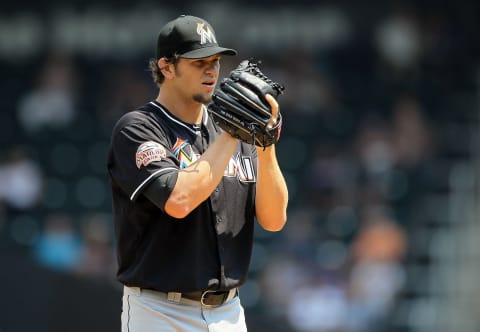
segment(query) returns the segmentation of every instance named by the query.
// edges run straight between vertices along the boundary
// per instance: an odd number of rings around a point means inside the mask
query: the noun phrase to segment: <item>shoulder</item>
[[[121,132],[133,130],[134,131],[144,131],[159,133],[163,133],[164,129],[164,125],[162,120],[159,116],[152,105],[148,103],[134,110],[129,111],[119,118],[119,119],[115,124],[113,128],[112,135],[115,135]]]
[[[171,144],[170,139],[169,130],[166,126],[165,121],[158,115],[153,106],[147,104],[135,110],[129,111],[120,117],[113,128],[111,136],[111,146],[120,146],[131,143],[135,145],[151,141],[160,143],[166,146]]]
[[[116,123],[114,127],[114,132],[122,128],[137,124],[147,124],[155,120],[147,104],[137,109],[129,111],[122,116]]]

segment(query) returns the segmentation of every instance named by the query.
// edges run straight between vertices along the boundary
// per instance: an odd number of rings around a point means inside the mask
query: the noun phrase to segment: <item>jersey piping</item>
[[[171,168],[171,167],[169,168],[164,168],[157,171],[153,173],[138,186],[133,193],[130,198],[131,201],[133,201],[137,194],[142,188],[145,184],[149,182],[151,178],[162,172],[170,170],[178,170],[175,168]]]
[[[150,102],[150,104],[151,104],[157,108],[157,109],[161,110],[164,115],[172,121],[186,128],[191,132],[194,134],[196,133],[194,130],[180,121],[174,118],[169,114],[160,106],[153,102]]]
[[[162,112],[167,118],[176,123],[186,128],[193,133],[196,134],[196,131],[191,128],[187,125],[178,120],[173,117],[167,112],[163,109],[163,107],[152,101],[152,102],[149,103],[154,106]],[[208,113],[205,106],[203,106],[203,124],[206,125],[207,125],[208,119]]]

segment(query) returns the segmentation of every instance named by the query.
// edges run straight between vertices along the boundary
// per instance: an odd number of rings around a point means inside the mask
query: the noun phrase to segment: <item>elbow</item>
[[[178,207],[165,204],[165,212],[170,216],[176,219],[182,219],[186,217],[192,211],[183,207]]]
[[[273,232],[278,232],[282,230],[284,226],[284,223],[283,225],[269,226],[263,226],[263,227],[266,231]]]
[[[282,217],[276,218],[276,219],[263,222],[260,219],[259,222],[263,229],[270,232],[278,232],[282,230],[286,223],[287,219],[286,215]]]
[[[164,211],[170,216],[177,219],[182,219],[188,216],[195,208],[189,201],[186,197],[180,198],[182,197],[170,197],[165,204]]]

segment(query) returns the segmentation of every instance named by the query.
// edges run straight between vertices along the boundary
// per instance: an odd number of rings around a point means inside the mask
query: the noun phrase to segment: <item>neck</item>
[[[158,102],[165,107],[174,115],[179,119],[187,123],[194,124],[200,124],[202,120],[203,114],[203,104],[200,103],[193,100],[186,100],[183,98],[179,98],[172,94],[162,93],[161,90],[156,100]]]

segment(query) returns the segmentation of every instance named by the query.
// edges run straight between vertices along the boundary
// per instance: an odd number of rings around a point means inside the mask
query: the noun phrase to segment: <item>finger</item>
[[[265,97],[271,108],[272,114],[272,116],[267,127],[269,129],[273,127],[276,124],[278,116],[279,110],[279,106],[277,102],[274,97],[269,94],[268,93]]]

